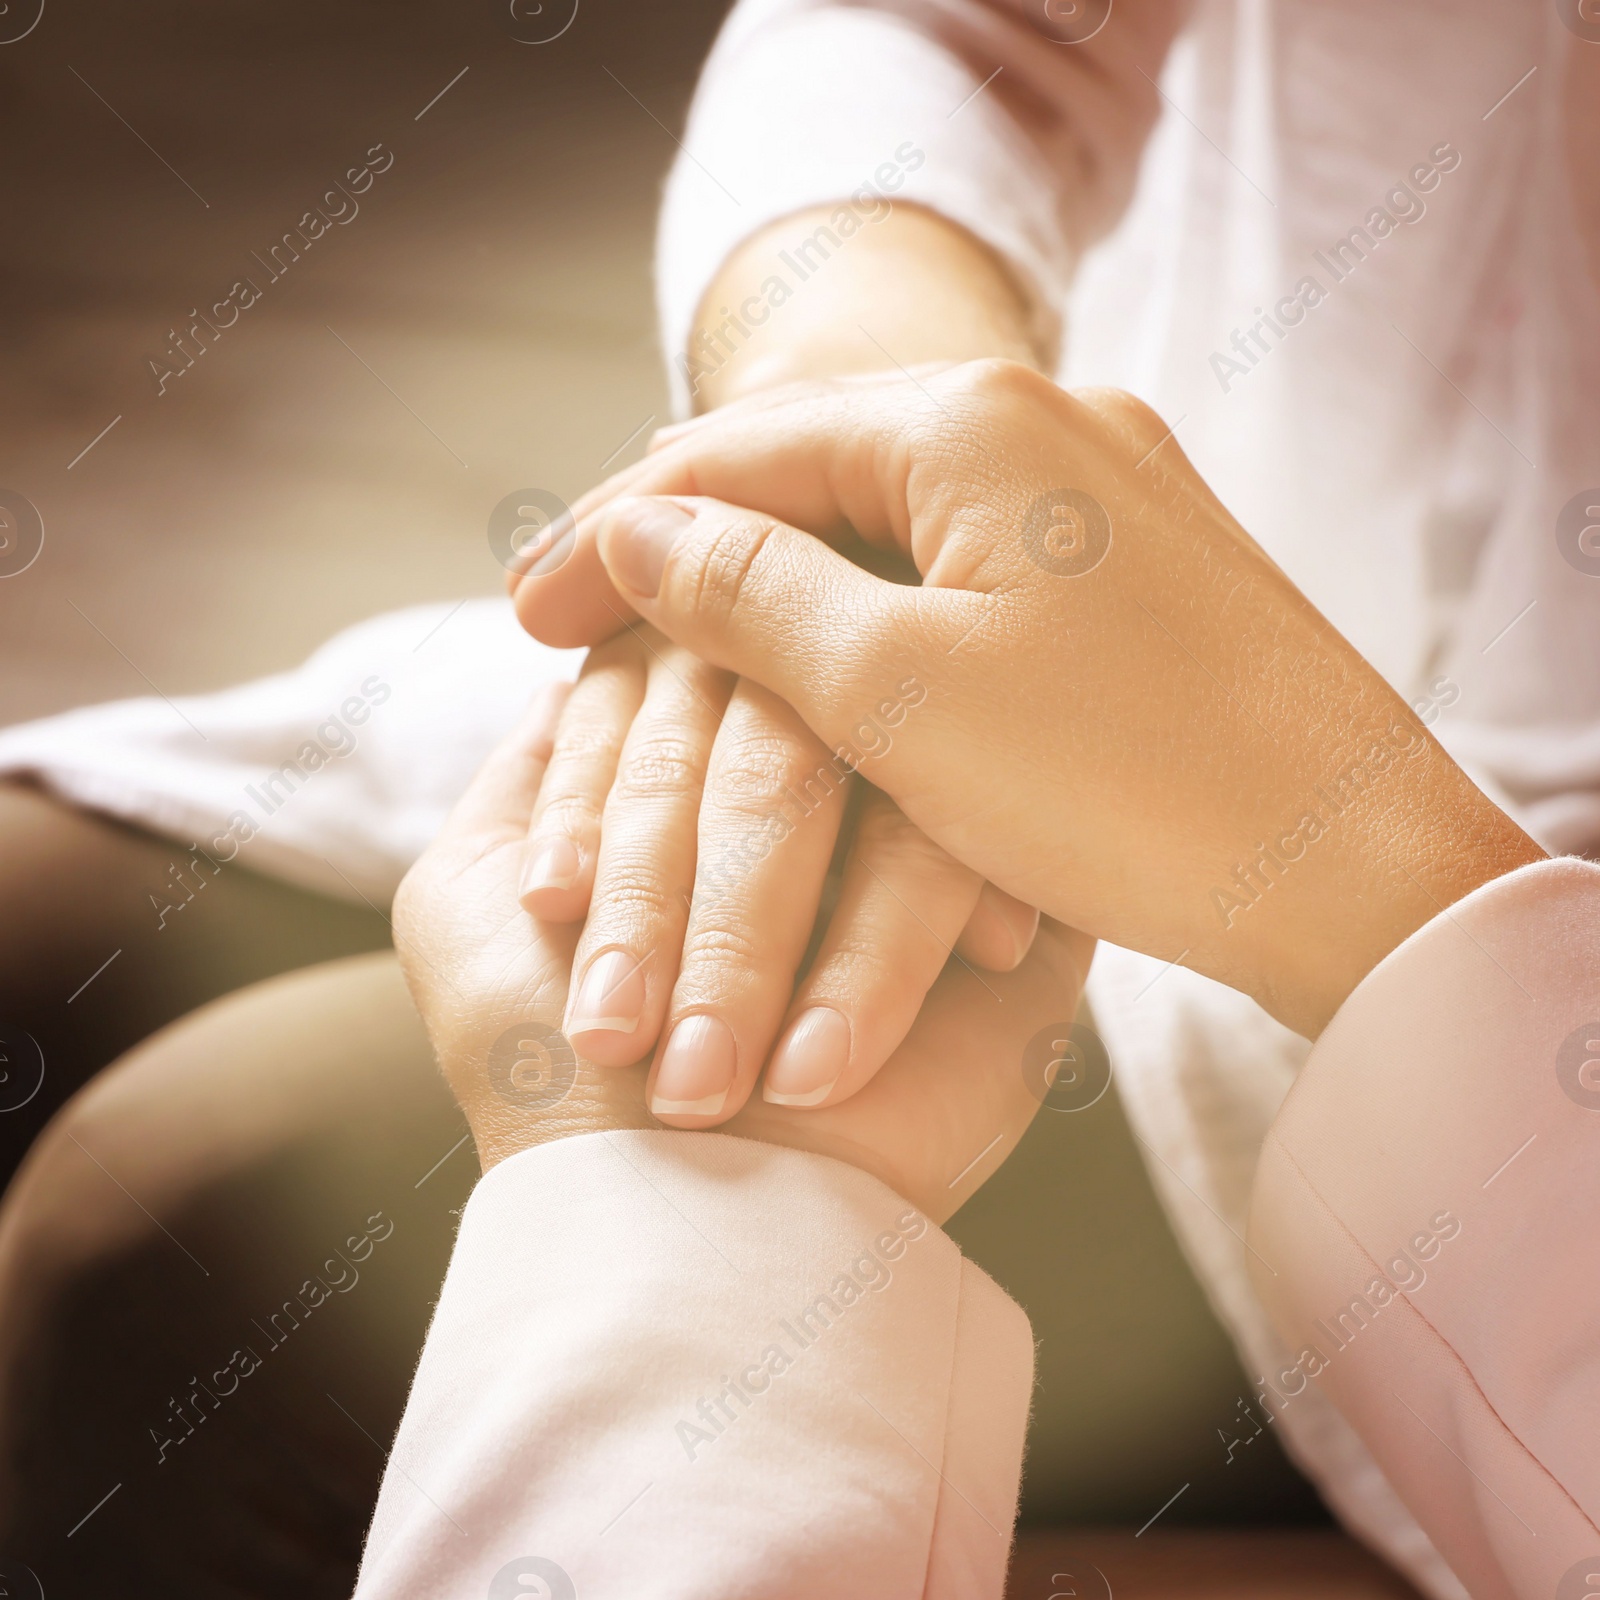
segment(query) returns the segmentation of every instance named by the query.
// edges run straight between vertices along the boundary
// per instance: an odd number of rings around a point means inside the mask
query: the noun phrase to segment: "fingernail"
[[[590,963],[569,1009],[565,1030],[568,1035],[594,1031],[609,1031],[625,1034],[635,1031],[641,1019],[645,998],[645,985],[640,963],[625,951],[611,950],[602,953]]]
[[[519,898],[526,899],[529,895],[545,890],[566,890],[575,883],[581,869],[581,857],[574,843],[563,834],[542,839],[534,847],[525,864],[519,886]]]
[[[851,1027],[843,1014],[830,1007],[813,1007],[799,1015],[778,1046],[766,1073],[762,1097],[771,1104],[798,1107],[815,1107],[828,1097],[849,1063],[851,1043]]]
[[[602,535],[608,570],[631,591],[645,597],[657,596],[666,560],[677,540],[694,516],[670,500],[625,497],[612,505]]]
[[[1037,908],[1033,908],[1031,916],[1023,926],[1012,925],[1012,929],[1016,952],[1014,967],[1020,965],[1030,952],[1039,927],[1040,913]]]
[[[658,1067],[650,1102],[653,1116],[717,1115],[723,1109],[735,1079],[737,1050],[729,1025],[718,1018],[701,1014],[686,1017],[673,1028]]]

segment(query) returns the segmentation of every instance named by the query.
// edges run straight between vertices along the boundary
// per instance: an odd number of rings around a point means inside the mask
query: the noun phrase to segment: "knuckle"
[[[1055,391],[1055,386],[1032,367],[1006,358],[990,357],[964,363],[950,374],[948,380],[958,397],[984,409],[1000,404],[1035,401]]]
[[[592,937],[600,926],[614,931],[620,928],[659,928],[684,917],[687,882],[671,881],[656,869],[655,862],[613,864],[594,898],[585,933]]]
[[[594,796],[584,791],[575,791],[552,795],[539,808],[531,834],[540,837],[555,833],[576,838],[591,833],[601,825],[603,806]]]
[[[1096,388],[1080,392],[1077,397],[1113,426],[1134,440],[1143,441],[1163,436],[1168,428],[1154,408],[1134,394],[1118,388]]]
[[[806,980],[808,998],[849,997],[852,1009],[883,1006],[885,996],[901,996],[918,977],[902,953],[892,962],[883,955],[881,932],[851,925],[832,935],[832,948]]]
[[[770,520],[756,517],[720,516],[702,543],[687,598],[693,611],[723,625],[731,622],[742,600],[751,570],[774,525]]]
[[[714,993],[732,998],[744,994],[759,978],[762,942],[755,938],[751,929],[738,918],[727,916],[724,912],[714,917],[700,916],[693,922],[685,939],[678,989],[702,997]]]
[[[569,718],[564,720],[557,736],[545,780],[550,783],[553,774],[558,782],[568,775],[611,759],[617,748],[616,730],[607,722],[588,718]]]
[[[718,809],[749,816],[764,816],[781,807],[788,788],[799,778],[811,776],[813,770],[832,766],[820,744],[810,753],[798,749],[795,741],[774,728],[746,728],[728,739],[721,750],[710,793]]]
[[[623,804],[662,798],[694,798],[703,786],[707,755],[697,741],[662,734],[641,740],[627,752],[619,770],[613,792],[613,800]]]

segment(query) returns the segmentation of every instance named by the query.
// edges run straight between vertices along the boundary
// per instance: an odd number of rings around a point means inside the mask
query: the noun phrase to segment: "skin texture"
[[[901,1041],[952,953],[969,966],[1008,972],[1026,955],[1039,921],[1037,911],[1002,894],[925,838],[886,797],[850,773],[787,706],[754,683],[738,683],[648,629],[636,628],[594,649],[559,718],[550,764],[533,814],[520,896],[524,909],[549,922],[586,921],[573,959],[574,989],[562,1027],[595,1064],[618,1067],[675,1051],[677,1060],[657,1074],[653,1114],[674,1122],[708,1126],[740,1109],[770,1057],[764,1095],[778,1103],[817,1106],[845,1098],[868,1080]],[[832,860],[843,855],[842,883],[814,935]],[[861,742],[876,753],[893,731],[874,722]],[[725,1029],[733,1049],[704,1049],[707,1027]],[[795,987],[816,937],[821,950]],[[682,1110],[722,1094],[716,1109]],[[890,724],[909,713],[896,705]]]
[[[517,904],[525,836],[551,751],[559,697],[546,697],[486,763],[440,835],[403,881],[395,906],[396,939],[405,975],[446,1078],[465,1113],[485,1169],[523,1149],[560,1137],[655,1125],[647,1112],[649,1066],[602,1071],[580,1056],[565,1058],[558,1037],[577,932],[572,926],[539,922]],[[813,1151],[851,1162],[878,1176],[936,1220],[943,1220],[993,1172],[1024,1132],[1040,1104],[1023,1071],[1024,1050],[1037,1031],[1072,1013],[1093,947],[1083,935],[1046,923],[1028,958],[1013,972],[981,981],[957,964],[947,969],[933,988],[908,1037],[869,1086],[846,1103],[818,1111],[750,1103],[723,1131]]]
[[[1241,988],[1285,1024],[1313,1038],[1362,976],[1407,935],[1481,883],[1543,855],[1451,762],[1406,705],[1312,607],[1217,501],[1148,407],[1113,391],[1069,394],[1012,362],[976,362],[918,379],[799,388],[739,404],[676,431],[618,493],[678,495],[675,506],[638,499],[588,513],[612,578],[659,628],[707,660],[765,683],[828,741],[913,672],[929,692],[874,774],[911,820],[959,860],[1055,918]],[[922,589],[883,583],[827,546],[846,531],[908,553],[925,577]],[[1070,499],[1101,508],[1109,543]]]
[[[730,351],[715,340],[728,308],[757,295],[781,251],[799,246],[832,215],[832,206],[803,211],[761,229],[730,255],[702,298],[692,347],[703,352],[693,398],[698,413],[787,383],[883,371],[930,362],[1003,357],[1042,367],[1046,363],[1029,336],[1026,304],[999,260],[971,235],[939,215],[902,201],[864,231],[781,312]]]
[[[996,888],[929,840],[882,793],[849,772],[784,703],[631,626],[593,654],[561,726],[530,836],[522,905],[545,920],[589,920],[578,948],[566,1032],[596,1064],[624,1067],[656,1051],[656,1115],[680,1127],[714,1127],[744,1104],[765,1067],[764,1094],[786,1104],[829,1106],[859,1090],[898,1046],[951,954],[973,968],[1007,972],[1026,955],[1039,920],[1036,909]],[[961,229],[916,206],[889,209],[806,294],[730,351],[714,339],[723,305],[742,303],[770,270],[776,253],[807,234],[818,218],[803,212],[757,233],[735,252],[706,292],[696,332],[695,406],[704,409],[788,380],[996,353],[1032,359],[1023,301],[996,258]],[[605,580],[589,542],[553,576],[512,580],[520,604],[532,593],[551,597],[540,618],[570,626],[569,605],[600,624],[590,643],[634,615]],[[818,933],[819,896],[840,827],[848,853],[840,895],[813,965],[796,993],[797,974]],[[872,719],[844,744],[867,770],[892,730]],[[909,582],[917,575],[897,552],[860,547],[856,557]]]

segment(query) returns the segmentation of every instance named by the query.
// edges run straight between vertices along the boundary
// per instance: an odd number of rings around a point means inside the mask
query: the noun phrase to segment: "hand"
[[[519,1151],[555,1138],[654,1125],[645,1108],[646,1066],[603,1070],[574,1052],[559,1031],[577,933],[575,927],[537,921],[517,904],[525,840],[552,748],[564,693],[549,690],[522,725],[491,755],[435,841],[407,875],[395,899],[395,934],[404,971],[444,1073],[469,1122],[485,1169]],[[727,1132],[826,1154],[870,1171],[940,1222],[996,1169],[1030,1122],[1039,1102],[1023,1073],[1024,1049],[1037,1034],[1072,1017],[1093,943],[1076,932],[1045,923],[1027,960],[1013,972],[984,979],[953,963],[938,977],[906,1039],[868,1086],[845,1103],[807,1112],[754,1101],[726,1125]]]
[[[1101,391],[1069,395],[1024,367],[984,361],[915,380],[800,389],[737,404],[681,428],[611,492],[679,496],[675,501],[590,502],[581,528],[634,608],[700,657],[767,685],[830,742],[911,674],[928,693],[874,769],[874,780],[930,838],[1003,889],[1060,920],[1240,987],[1286,1024],[1313,1037],[1361,977],[1403,938],[1467,891],[1542,854],[1458,769],[1394,692],[1325,621],[1216,500],[1153,412],[1128,396]],[[911,555],[925,586],[886,584],[775,517],[838,541],[851,534]],[[537,622],[542,600],[524,584],[517,597],[523,620]]]
[[[770,1053],[763,1093],[771,1102],[815,1108],[848,1098],[873,1076],[903,1039],[951,953],[991,971],[1011,970],[1027,955],[1039,917],[930,843],[887,798],[851,774],[881,752],[908,711],[904,702],[853,735],[846,761],[827,750],[788,706],[754,683],[737,683],[645,627],[619,636],[593,651],[564,711],[532,820],[520,903],[542,919],[567,922],[588,918],[571,964],[578,977],[563,1027],[572,1044],[600,1066],[630,1066],[656,1049],[648,1102],[656,1117],[684,1126],[715,1126],[743,1107]],[[798,985],[853,792],[858,790],[837,902],[821,920],[819,950]]]
[[[682,360],[696,411],[803,380],[840,379],[994,356],[1049,364],[1054,352],[1043,345],[1033,312],[1005,265],[960,225],[915,204],[885,201],[879,214],[796,297],[741,339],[728,340],[727,311],[759,300],[783,251],[804,253],[807,238],[833,218],[834,205],[809,209],[770,223],[734,249],[706,290]],[[550,529],[544,542],[529,546],[508,577],[523,622],[540,640],[563,647],[597,644],[637,618],[605,573],[584,513],[615,492],[610,484],[581,498],[574,507],[579,537],[569,545],[566,520]],[[650,470],[642,462],[615,479]]]

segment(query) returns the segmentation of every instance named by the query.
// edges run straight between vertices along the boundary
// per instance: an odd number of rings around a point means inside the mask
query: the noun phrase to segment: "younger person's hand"
[[[1243,989],[1285,1024],[1313,1038],[1358,981],[1404,938],[1475,887],[1543,854],[1454,764],[1396,692],[1327,622],[1218,501],[1158,417],[1127,394],[1065,391],[1017,365],[989,362],[875,384],[817,386],[736,403],[681,430],[649,461],[648,478],[630,480],[624,501],[586,514],[601,558],[636,610],[702,657],[764,683],[830,740],[910,674],[927,687],[927,699],[874,768],[875,781],[949,854],[1059,920]],[[808,533],[838,545],[847,534],[910,555],[925,581],[915,588],[876,579]]]
[[[741,1109],[766,1063],[765,1100],[813,1109],[846,1100],[867,1082],[903,1040],[953,951],[968,970],[1010,971],[1028,954],[1038,913],[993,888],[930,841],[888,799],[851,772],[881,756],[923,697],[911,680],[857,724],[841,753],[824,747],[784,701],[702,663],[652,630],[639,627],[595,649],[566,704],[531,823],[520,896],[523,907],[551,923],[588,919],[572,959],[575,978],[562,1029],[588,1058],[607,1067],[628,1066],[654,1052],[649,1105],[657,1118],[688,1127],[713,1127]],[[843,854],[836,901],[826,904],[830,863]]]

